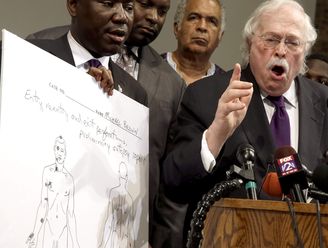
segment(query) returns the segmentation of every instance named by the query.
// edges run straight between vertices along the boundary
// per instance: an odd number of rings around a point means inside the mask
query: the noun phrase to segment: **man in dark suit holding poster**
[[[213,76],[200,80],[187,88],[181,106],[181,111],[178,117],[178,127],[173,149],[168,155],[163,165],[163,176],[170,196],[177,201],[185,201],[189,203],[189,212],[185,224],[185,231],[189,230],[191,215],[202,195],[210,189],[218,182],[225,179],[225,172],[232,164],[238,164],[236,160],[236,151],[240,144],[249,144],[254,147],[256,154],[254,172],[257,185],[261,185],[269,164],[275,151],[279,146],[270,128],[270,123],[276,110],[274,104],[267,98],[282,96],[284,107],[289,115],[290,144],[298,153],[302,162],[311,170],[322,163],[323,155],[328,147],[328,111],[327,107],[328,95],[327,87],[312,82],[301,75],[305,72],[305,57],[316,40],[317,35],[309,17],[300,4],[292,0],[270,0],[262,3],[253,13],[244,28],[243,69],[237,64],[233,70],[218,77]],[[246,197],[246,193],[244,189],[232,193],[228,196]],[[262,192],[258,197],[262,199],[271,199],[268,195]]]
[[[177,74],[149,44],[157,38],[162,28],[166,18],[167,13],[170,7],[170,0],[151,0],[147,1],[135,1],[133,7],[134,16],[132,25],[130,19],[128,19],[129,31],[130,35],[125,42],[125,45],[116,50],[110,58],[126,71],[125,72],[120,68],[114,63],[110,63],[114,81],[120,80],[124,77],[128,82],[134,79],[138,81],[135,85],[142,88],[147,92],[150,115],[149,132],[150,139],[149,156],[149,235],[150,244],[154,247],[162,247],[162,244],[172,232],[171,228],[162,228],[153,221],[153,215],[159,216],[156,210],[158,202],[160,179],[160,163],[163,159],[166,149],[167,140],[171,136],[170,131],[175,122],[176,114],[185,89],[185,84],[181,78]],[[39,39],[52,38],[67,29],[67,26],[62,26],[42,30],[27,37],[29,39],[39,37],[37,45],[50,43]],[[54,54],[60,54],[60,57],[74,65],[73,58],[67,58],[67,54],[60,51],[62,48],[55,49],[46,47]],[[124,22],[116,17],[113,21],[119,22]],[[118,81],[119,87],[125,83]],[[120,78],[114,78],[119,73]],[[130,33],[131,25],[133,30]],[[126,5],[130,2],[126,0]],[[123,93],[126,93],[123,87]],[[131,91],[130,95],[135,92]]]

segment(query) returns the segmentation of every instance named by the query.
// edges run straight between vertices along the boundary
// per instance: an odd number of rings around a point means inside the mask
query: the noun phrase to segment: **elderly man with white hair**
[[[191,220],[191,215],[202,195],[207,192],[217,183],[226,179],[226,172],[232,164],[238,164],[236,157],[236,149],[244,143],[253,146],[256,153],[254,171],[256,185],[260,185],[269,169],[268,167],[277,148],[291,146],[296,150],[303,164],[312,170],[321,164],[325,153],[328,148],[328,88],[322,85],[315,84],[303,76],[305,72],[305,58],[316,39],[317,35],[309,17],[300,4],[292,0],[271,0],[262,2],[251,16],[244,27],[243,38],[243,60],[242,67],[238,64],[229,72],[218,77],[214,76],[208,77],[194,83],[187,88],[181,106],[173,149],[166,158],[163,165],[163,176],[167,191],[173,200],[189,203],[189,211],[186,218],[186,223]],[[246,190],[242,188],[230,193],[229,197],[247,198]],[[257,193],[258,199],[277,199],[262,191]],[[191,225],[185,224],[185,235]],[[275,105],[276,99],[280,99],[280,106]],[[284,116],[283,123],[279,123],[281,116]]]

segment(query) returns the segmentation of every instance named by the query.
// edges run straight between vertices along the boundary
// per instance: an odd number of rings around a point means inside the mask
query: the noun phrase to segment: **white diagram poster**
[[[0,108],[0,248],[7,248],[89,248],[148,247],[148,125],[149,113],[148,109],[117,91],[110,98],[104,94],[92,77],[10,33],[4,29],[3,33]]]

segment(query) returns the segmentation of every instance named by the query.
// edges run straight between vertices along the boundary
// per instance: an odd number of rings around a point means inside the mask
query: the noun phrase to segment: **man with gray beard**
[[[263,2],[253,13],[245,26],[243,34],[243,61],[242,68],[236,63],[234,70],[221,75],[208,77],[194,83],[187,88],[181,104],[181,110],[178,116],[178,125],[172,151],[167,156],[163,164],[163,177],[167,191],[171,198],[177,201],[190,203],[185,224],[185,238],[190,225],[191,215],[202,195],[206,193],[217,183],[226,179],[226,172],[232,164],[240,165],[236,158],[236,151],[241,144],[249,144],[253,146],[256,154],[254,170],[256,184],[260,185],[268,170],[268,166],[276,149],[283,146],[292,146],[298,153],[303,164],[313,170],[322,163],[325,152],[328,148],[328,89],[324,86],[313,82],[302,76],[305,71],[305,58],[316,39],[317,35],[309,17],[300,4],[293,0],[269,0]],[[275,119],[275,114],[279,110],[284,109],[285,117],[285,131],[289,130],[280,140],[272,128]],[[246,198],[246,189],[239,189],[232,192],[227,196],[232,197]],[[276,199],[263,192],[257,192],[259,199]],[[279,98],[282,102],[278,108],[272,101]],[[274,126],[279,130],[282,124]]]

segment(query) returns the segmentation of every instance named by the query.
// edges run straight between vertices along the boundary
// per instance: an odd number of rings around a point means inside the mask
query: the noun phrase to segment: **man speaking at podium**
[[[328,93],[327,87],[314,83],[302,76],[306,71],[305,58],[316,39],[317,35],[309,17],[300,4],[292,0],[272,0],[263,2],[252,14],[243,29],[243,54],[242,71],[237,63],[233,70],[217,77],[213,76],[200,80],[187,88],[181,106],[181,111],[178,117],[177,134],[174,141],[173,148],[166,158],[163,167],[163,175],[167,188],[168,193],[175,201],[188,201],[190,208],[185,223],[185,230],[189,229],[191,214],[202,195],[207,192],[217,183],[225,179],[226,171],[234,164],[238,164],[236,160],[236,150],[242,144],[249,144],[254,147],[256,155],[254,170],[256,184],[258,188],[267,172],[274,153],[277,148],[287,145],[291,146],[297,151],[302,162],[311,170],[318,166],[322,163],[323,155],[328,147],[328,111],[327,107]],[[237,192],[231,192],[230,196],[246,198],[246,191],[242,189]],[[257,197],[261,199],[271,199],[262,191]]]

